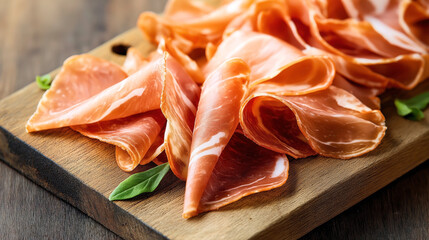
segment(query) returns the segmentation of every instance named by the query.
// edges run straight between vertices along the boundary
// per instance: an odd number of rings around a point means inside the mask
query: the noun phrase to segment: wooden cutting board
[[[107,198],[114,188],[129,175],[118,168],[115,163],[113,146],[83,136],[67,128],[52,130],[29,134],[25,132],[25,123],[36,108],[37,104],[43,93],[34,83],[0,101],[0,158],[35,182],[87,214],[117,234],[127,239],[169,238],[174,239],[293,239],[301,236],[365,198],[429,158],[429,110],[426,110],[426,119],[419,122],[410,121],[397,116],[392,102],[393,96],[407,98],[429,89],[429,80],[410,92],[398,91],[390,91],[382,97],[382,108],[387,120],[387,133],[379,147],[374,151],[362,157],[346,160],[318,157],[313,157],[290,161],[290,176],[286,184],[280,188],[246,197],[217,211],[202,214],[194,218],[187,220],[181,218],[185,184],[169,173],[155,192],[129,201],[110,202]],[[124,57],[113,53],[111,49],[112,45],[126,43],[138,48],[146,54],[155,48],[143,40],[138,29],[133,29],[92,50],[90,54],[119,63],[123,63]]]

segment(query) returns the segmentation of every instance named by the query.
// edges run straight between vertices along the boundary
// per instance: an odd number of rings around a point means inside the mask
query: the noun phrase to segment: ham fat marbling
[[[226,0],[215,6],[199,1],[169,0],[163,16],[148,12],[142,13],[138,19],[138,26],[147,40],[159,47],[147,57],[142,56],[137,49],[129,48],[123,67],[87,54],[74,56],[66,60],[50,89],[42,97],[36,111],[25,126],[28,132],[65,127],[69,127],[88,137],[115,145],[117,165],[124,171],[132,171],[140,164],[168,162],[174,174],[186,183],[183,217],[188,218],[203,212],[217,209],[247,195],[280,187],[287,181],[289,168],[288,157],[301,158],[316,155],[345,159],[360,156],[376,148],[380,143],[387,129],[378,96],[388,88],[412,89],[429,77],[429,3],[421,0],[366,0],[362,1],[342,0]]]

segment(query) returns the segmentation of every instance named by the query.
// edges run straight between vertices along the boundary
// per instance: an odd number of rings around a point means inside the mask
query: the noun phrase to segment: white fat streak
[[[208,141],[200,145],[193,150],[191,154],[190,164],[197,159],[204,156],[210,155],[214,155],[219,156],[224,146],[214,147],[217,144],[219,144],[221,139],[227,136],[225,132],[219,132],[211,137]]]
[[[219,157],[224,147],[225,146],[220,146],[216,147],[210,148],[200,152],[197,154],[192,156],[190,160],[190,164],[192,164],[196,159],[200,159],[202,157],[210,155],[214,155],[218,157]]]
[[[174,86],[175,90],[180,92],[181,94],[181,98],[185,104],[192,112],[195,116],[197,110],[196,107],[189,98],[183,91],[180,87],[179,85],[178,87],[177,81],[175,81]],[[169,73],[173,79],[174,77],[174,76],[170,71]]]
[[[182,98],[184,102],[187,106],[192,112],[195,116],[197,110],[196,107],[191,101],[186,94],[183,93],[183,97]]]
[[[107,116],[113,111],[133,97],[142,96],[146,89],[146,87],[141,87],[143,88],[138,88],[130,92],[126,97],[122,98],[117,101],[113,102],[100,119],[104,119]]]
[[[285,161],[283,157],[278,157],[274,170],[271,175],[271,178],[275,178],[280,176],[285,170],[286,167],[284,163]]]
[[[211,137],[208,141],[202,144],[193,150],[192,154],[196,153],[212,146],[219,143],[221,138],[225,137],[226,135],[226,133],[224,132],[219,132]]]

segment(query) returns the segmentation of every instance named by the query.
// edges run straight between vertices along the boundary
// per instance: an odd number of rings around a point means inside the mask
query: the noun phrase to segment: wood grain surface
[[[34,76],[45,73],[60,65],[63,60],[70,55],[87,51],[92,48],[133,26],[139,13],[144,10],[162,11],[163,1],[125,1],[40,1],[0,0],[0,99],[34,81]],[[429,184],[429,167],[427,162],[344,213],[306,235],[306,239],[333,238],[348,238],[352,239],[367,238],[407,238],[425,239],[429,238],[429,198],[428,194]],[[50,238],[55,239],[115,239],[117,236],[72,207],[32,183],[1,162],[0,167],[0,239]]]

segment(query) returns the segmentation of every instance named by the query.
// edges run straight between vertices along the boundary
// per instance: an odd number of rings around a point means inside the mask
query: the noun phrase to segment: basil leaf
[[[36,82],[39,88],[43,90],[45,90],[49,89],[52,81],[50,74],[45,74],[47,75],[40,76],[36,76]]]
[[[398,115],[405,117],[412,120],[420,120],[424,118],[424,114],[422,110],[428,106],[429,102],[429,92],[425,92],[423,93],[418,95],[410,99],[406,100],[395,99],[394,103],[397,109],[397,111]]]
[[[129,199],[146,192],[153,192],[159,184],[168,171],[169,171],[170,167],[168,163],[165,163],[160,165],[143,172],[137,173],[132,175],[119,184],[111,194],[109,198],[110,201],[118,200],[122,200]]]

